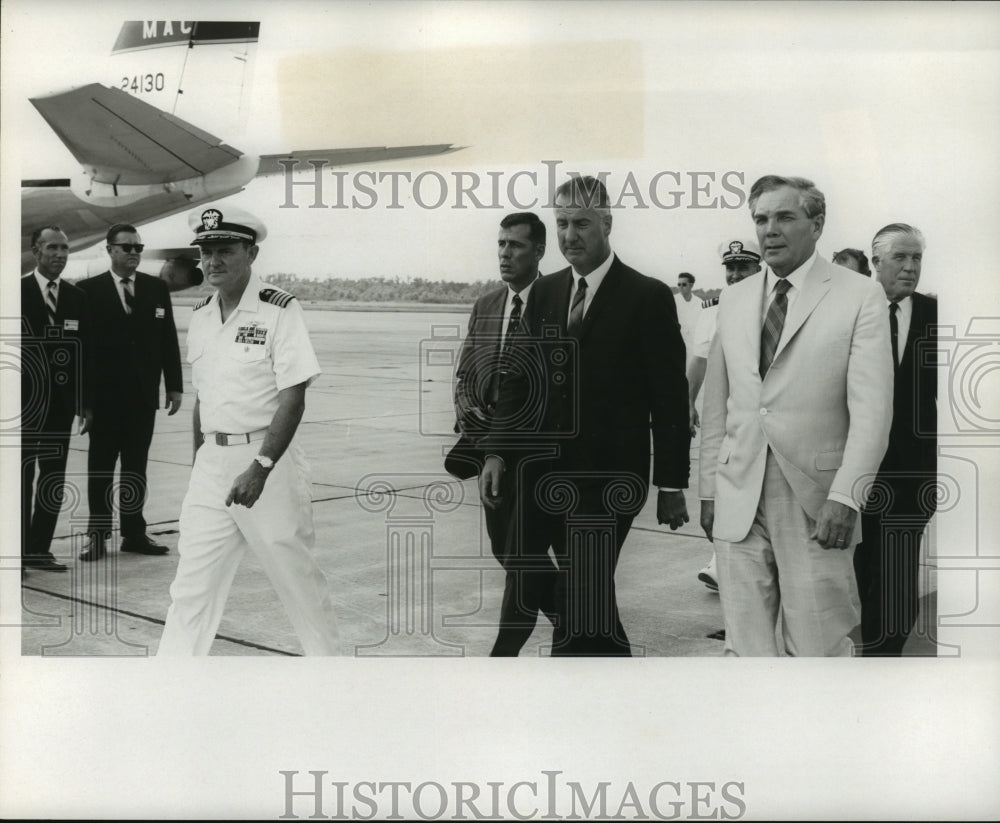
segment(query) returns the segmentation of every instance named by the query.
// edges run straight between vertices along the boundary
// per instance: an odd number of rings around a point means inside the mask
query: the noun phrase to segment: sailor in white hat
[[[719,295],[704,301],[694,332],[692,349],[689,355],[688,368],[691,431],[693,437],[699,422],[696,401],[705,376],[708,357],[717,326]],[[724,267],[727,287],[761,271],[761,257],[757,243],[746,239],[732,239],[721,244],[718,249]],[[709,564],[699,572],[698,577],[709,589],[717,592],[716,559],[714,550]]]
[[[196,394],[193,416],[194,466],[180,516],[179,563],[158,654],[206,655],[212,645],[237,567],[247,548],[253,551],[277,591],[307,655],[339,654],[338,630],[326,579],[312,553],[314,537],[308,463],[295,435],[304,410],[306,388],[321,373],[298,301],[289,293],[261,282],[250,270],[267,231],[260,219],[245,211],[224,203],[203,208],[190,216],[189,224],[196,234],[192,243],[201,247],[204,277],[217,291],[194,308],[187,337],[187,357]]]

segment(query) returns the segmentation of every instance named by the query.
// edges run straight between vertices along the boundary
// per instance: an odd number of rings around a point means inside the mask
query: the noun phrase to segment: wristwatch
[[[263,455],[259,454],[255,456],[254,460],[266,470],[269,471],[273,468],[275,464],[275,460]]]

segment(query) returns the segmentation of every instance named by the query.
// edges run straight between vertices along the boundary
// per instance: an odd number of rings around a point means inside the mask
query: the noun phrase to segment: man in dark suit
[[[506,215],[501,221],[498,240],[498,254],[502,286],[480,297],[474,305],[457,367],[454,395],[458,428],[462,435],[460,442],[476,445],[492,425],[498,396],[514,336],[521,333],[532,290],[539,275],[538,266],[545,252],[546,228],[536,214],[525,212]],[[485,519],[493,553],[506,571],[505,584],[497,636],[490,656],[516,656],[533,631],[539,611],[554,619],[555,565],[544,546],[538,556],[526,557],[519,548],[524,544],[518,537],[524,518],[523,505],[519,507],[513,489],[514,471],[504,477],[504,486],[495,506],[484,506]],[[477,463],[459,476],[470,476],[482,467],[482,457],[478,457]]]
[[[552,655],[631,655],[631,647],[619,616],[614,577],[619,554],[634,517],[646,500],[649,484],[651,428],[654,457],[652,482],[659,487],[657,517],[675,529],[688,520],[683,491],[688,481],[690,440],[684,348],[672,293],[665,283],[645,276],[625,265],[610,249],[612,218],[604,184],[591,177],[574,177],[557,189],[554,201],[560,250],[572,266],[535,282],[526,320],[531,334],[516,337],[513,369],[502,385],[495,420],[521,418],[539,459],[523,460],[515,482],[519,499],[531,498],[522,540],[533,543],[522,552],[535,557],[551,545],[559,568],[556,596],[558,623],[553,636]],[[488,507],[501,496],[513,442],[494,425],[483,446],[488,455],[480,478],[481,496]]]
[[[70,435],[75,415],[82,417],[80,433],[88,432],[92,420],[90,392],[84,369],[89,366],[85,353],[88,324],[87,299],[81,290],[59,278],[68,260],[68,238],[57,226],[49,226],[33,232],[31,244],[37,269],[21,279],[22,349],[21,391],[22,505],[22,569],[31,568],[64,573],[67,567],[52,556],[50,546],[61,504]],[[37,492],[35,485],[37,465]]]
[[[143,246],[135,227],[118,223],[108,231],[106,248],[111,261],[111,270],[80,282],[80,288],[86,292],[94,323],[93,358],[95,393],[95,415],[88,452],[88,494],[91,543],[80,559],[90,562],[104,557],[112,529],[112,484],[116,462],[121,459],[119,502],[122,551],[146,554],[165,554],[168,548],[149,539],[142,510],[147,495],[146,466],[159,400],[159,389],[162,373],[166,387],[168,414],[175,414],[181,406],[182,380],[179,348],[167,283],[137,270]]]
[[[888,448],[879,468],[874,490],[862,515],[862,541],[855,554],[855,568],[861,600],[862,655],[867,656],[899,656],[917,618],[920,544],[925,527],[936,509],[937,395],[936,359],[931,355],[936,341],[937,300],[915,291],[919,280],[925,241],[919,229],[897,222],[881,229],[872,240],[872,262],[887,299],[895,371],[892,421]]]

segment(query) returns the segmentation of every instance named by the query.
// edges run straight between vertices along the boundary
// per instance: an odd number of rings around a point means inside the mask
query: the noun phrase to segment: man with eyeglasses
[[[106,250],[110,258],[110,270],[78,283],[87,295],[93,324],[94,422],[90,432],[88,463],[89,545],[80,557],[84,562],[104,559],[112,533],[112,487],[116,463],[120,460],[119,509],[121,551],[150,555],[165,555],[169,549],[147,537],[143,508],[147,491],[146,465],[159,402],[161,375],[165,384],[168,415],[175,414],[180,409],[183,389],[179,346],[168,287],[162,279],[138,271],[143,245],[135,226],[117,223],[108,230]]]

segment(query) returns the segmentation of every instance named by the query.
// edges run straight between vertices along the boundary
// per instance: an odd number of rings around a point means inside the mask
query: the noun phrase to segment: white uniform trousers
[[[724,656],[780,656],[779,636],[783,639],[784,652],[792,656],[852,656],[854,645],[848,635],[860,620],[860,604],[853,567],[853,544],[844,550],[826,549],[808,537],[815,525],[798,502],[772,453],[768,448],[763,487],[754,523],[745,539],[734,543],[716,540],[719,591],[726,631]]]
[[[339,655],[338,629],[326,578],[313,556],[314,534],[308,465],[300,448],[294,441],[272,470],[259,499],[251,508],[234,504],[227,507],[225,501],[236,477],[248,468],[259,450],[260,442],[222,447],[209,438],[198,451],[180,516],[179,561],[176,577],[169,591],[172,599],[157,654],[167,655],[207,655],[216,634],[236,571],[247,547],[251,547],[276,590],[307,655]]]

